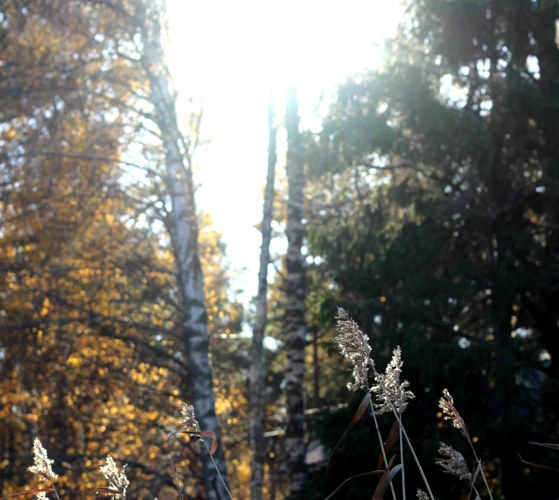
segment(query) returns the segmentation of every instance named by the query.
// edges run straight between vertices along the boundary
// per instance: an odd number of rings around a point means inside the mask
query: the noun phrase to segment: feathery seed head
[[[47,497],[46,492],[40,492],[36,495],[36,499],[39,500],[47,500]]]
[[[125,471],[126,465],[123,466],[122,472],[119,471],[113,458],[108,454],[106,459],[107,465],[99,467],[102,473],[109,482],[109,488],[110,488],[119,492],[113,495],[115,499],[124,499],[126,496],[126,491],[130,481],[126,478]]]
[[[418,489],[417,492],[416,497],[417,495],[417,499],[422,500],[429,500],[427,493],[426,493],[420,489]]]
[[[197,421],[194,410],[194,407],[183,402],[183,408],[181,411],[183,417],[180,421],[184,431],[192,434],[196,434],[201,432],[198,421]]]
[[[401,356],[401,348],[398,346],[393,352],[393,356],[386,369],[385,374],[375,372],[375,383],[371,389],[377,396],[378,400],[376,414],[378,415],[392,411],[392,406],[401,415],[406,408],[409,400],[416,397],[408,388],[410,384],[406,381],[400,383],[401,369],[403,362]]]
[[[453,398],[447,389],[443,389],[443,397],[439,401],[439,407],[442,411],[444,415],[444,420],[451,420],[454,427],[458,429],[466,439],[466,440],[470,441],[469,433],[464,421],[455,407]]]
[[[435,459],[435,463],[442,466],[445,471],[446,472],[454,475],[460,479],[471,482],[472,476],[467,466],[464,458],[462,454],[450,446],[440,441],[439,453],[447,458]]]
[[[370,354],[371,348],[368,341],[368,336],[362,332],[356,322],[349,317],[343,308],[338,308],[337,323],[336,328],[339,335],[332,340],[340,347],[342,356],[354,365],[353,372],[354,383],[347,383],[348,390],[353,391],[360,389],[368,390],[368,369],[370,361]]]
[[[52,470],[52,465],[54,461],[49,459],[46,451],[38,438],[35,438],[33,446],[34,462],[34,466],[28,468],[28,470],[43,480],[52,481],[58,477]]]

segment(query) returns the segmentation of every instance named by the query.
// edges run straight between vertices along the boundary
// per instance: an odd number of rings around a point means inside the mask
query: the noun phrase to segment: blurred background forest
[[[337,307],[343,307],[368,335],[376,363],[383,369],[396,346],[403,347],[403,376],[416,396],[405,413],[406,428],[437,498],[468,498],[470,488],[434,464],[440,440],[462,451],[473,471],[476,464],[437,406],[442,390],[448,387],[469,429],[495,499],[558,498],[557,472],[529,466],[518,458],[559,468],[559,453],[529,444],[559,442],[559,8],[557,0],[404,0],[395,34],[384,42],[382,64],[347,74],[330,93],[317,87],[313,100],[299,104],[297,80],[270,95],[268,130],[261,144],[245,136],[243,148],[269,149],[261,164],[249,171],[242,157],[227,157],[227,166],[242,182],[230,188],[232,199],[244,200],[243,178],[255,178],[265,194],[261,205],[244,224],[262,231],[261,253],[245,244],[260,271],[241,274],[227,254],[226,235],[212,226],[211,207],[196,208],[197,174],[204,175],[207,193],[220,183],[220,172],[205,172],[204,153],[214,148],[204,127],[204,102],[175,88],[167,54],[174,49],[167,38],[168,19],[164,0],[3,0],[0,9],[0,496],[38,485],[29,472],[33,440],[38,436],[54,461],[61,498],[87,497],[103,480],[98,468],[108,453],[127,468],[129,498],[176,498],[167,458],[170,453],[184,483],[185,498],[226,498],[214,472],[220,469],[235,499],[324,498],[350,476],[376,469],[380,451],[371,417],[366,413],[332,456],[327,476],[325,462],[354,416],[364,395],[346,390],[352,374],[334,342]],[[202,429],[217,433],[219,444],[214,463],[189,437],[167,438],[178,429],[182,401],[193,404]],[[378,477],[356,477],[338,493],[338,498],[371,499]],[[406,451],[406,483],[410,499],[423,482]],[[291,50],[299,50],[290,38],[289,19],[298,19],[296,4],[287,4],[281,32]],[[394,417],[379,416],[381,433],[387,437]],[[332,44],[351,27],[325,35]],[[373,8],[381,21],[387,7],[379,3]],[[248,301],[241,291],[257,289],[257,297]],[[214,195],[215,209],[226,201]]]

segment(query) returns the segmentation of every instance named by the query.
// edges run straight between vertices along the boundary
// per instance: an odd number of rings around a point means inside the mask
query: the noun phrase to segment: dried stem
[[[472,479],[471,488],[468,496],[468,500],[470,499],[472,492],[475,492],[476,496],[476,500],[481,497],[478,491],[475,486],[475,481],[480,470],[479,463],[478,466],[474,475]]]
[[[477,463],[477,468],[476,473],[477,475],[477,470],[479,470],[481,474],[481,476],[486,487],[488,493],[491,500],[493,500],[493,497],[491,491],[484,473],[481,460],[479,459],[471,441],[472,440],[468,440],[469,443]]]
[[[401,463],[402,467],[401,471],[402,483],[402,490],[403,500],[406,500],[405,478],[404,457],[403,450],[402,429],[402,424],[400,421],[399,430],[400,436],[399,441],[400,447]]]
[[[388,462],[384,447],[384,443],[379,428],[375,410],[374,405],[371,397],[370,404],[377,434],[381,448],[382,455],[383,459],[386,469],[388,469]],[[396,500],[396,496],[395,492],[394,487],[391,480],[390,485],[393,499]]]
[[[399,423],[401,431],[408,445],[421,476],[427,489],[427,492],[429,495],[430,500],[435,500],[428,481],[411,442],[403,425],[400,417],[394,406],[390,400],[388,400],[388,403],[391,408],[394,415]],[[370,364],[375,374],[378,374],[375,367],[374,362],[370,359]],[[377,380],[382,387],[383,383],[381,379]]]
[[[455,406],[453,398],[447,389],[443,389],[443,396],[439,402],[439,406],[443,412],[445,420],[449,420],[452,421],[453,426],[459,430],[468,443],[472,451],[477,463],[476,476],[478,471],[480,472],[489,495],[490,499],[493,500],[492,494],[483,470],[482,463],[475,450],[466,425]],[[475,477],[472,483],[475,481]]]
[[[404,436],[412,454],[421,476],[428,491],[426,492],[429,494],[430,500],[435,500],[429,484],[414,449],[412,444],[400,420],[396,414],[397,417],[400,424],[401,430]]]
[[[54,482],[55,481],[51,480],[51,483],[55,494],[58,500],[61,500],[58,492],[54,484]]]
[[[184,493],[184,487],[183,483],[178,474],[178,471],[176,467],[171,454],[169,454],[168,457],[170,467],[171,471],[171,477],[179,495],[179,499],[182,500],[184,499],[183,491]]]
[[[233,498],[220,472],[218,467],[214,460],[211,452],[206,442],[201,438],[201,440],[206,448],[208,452],[210,458],[216,470],[222,484],[226,491],[229,496],[230,499],[233,500]]]

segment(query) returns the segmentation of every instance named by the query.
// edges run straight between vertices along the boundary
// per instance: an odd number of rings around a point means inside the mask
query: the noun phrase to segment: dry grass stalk
[[[376,405],[377,409],[377,415],[391,412],[394,408],[400,416],[407,407],[409,400],[416,397],[408,388],[410,384],[406,381],[400,383],[401,369],[403,365],[401,348],[398,346],[393,352],[393,356],[386,369],[384,375],[375,371],[374,377],[375,381],[375,385],[373,385],[372,390],[377,396],[378,401]]]
[[[443,396],[439,401],[439,407],[442,411],[446,420],[452,421],[453,427],[457,428],[469,444],[477,463],[477,466],[472,483],[472,489],[475,490],[474,481],[478,474],[478,471],[480,473],[488,493],[491,500],[493,500],[492,493],[484,473],[481,460],[478,457],[466,425],[455,406],[453,398],[447,389],[443,389]]]
[[[380,401],[377,405],[377,409],[376,413],[379,415],[388,412],[395,411],[400,418],[399,422],[400,442],[400,451],[402,468],[401,472],[402,482],[402,489],[403,499],[406,500],[405,485],[405,475],[402,432],[403,432],[401,420],[402,414],[407,407],[409,399],[410,400],[416,397],[408,388],[410,384],[406,381],[400,383],[401,369],[403,365],[401,348],[398,346],[393,352],[393,356],[386,369],[384,375],[374,371],[375,384],[372,388],[372,392],[376,393],[377,397]]]
[[[371,348],[369,344],[368,336],[363,333],[355,321],[347,315],[346,311],[342,308],[338,308],[336,329],[339,335],[334,338],[334,342],[340,347],[341,353],[349,362],[353,364],[353,376],[355,383],[347,383],[347,389],[351,391],[362,389],[369,393],[368,371],[372,363],[370,356]],[[388,469],[388,462],[381,433],[378,424],[376,417],[376,412],[371,398],[369,398],[376,431],[380,445],[384,464]],[[393,499],[396,500],[396,496],[393,484],[390,481],[390,486]]]
[[[49,459],[46,450],[42,445],[39,439],[35,438],[33,446],[34,463],[35,464],[27,469],[42,480],[50,482],[53,490],[58,500],[60,500],[58,492],[54,484],[54,480],[58,478],[58,475],[53,472],[52,468],[52,464],[54,464],[54,460]],[[45,492],[40,492],[37,498],[45,499],[47,498]]]
[[[126,467],[125,464],[120,472],[113,458],[108,454],[106,460],[107,464],[105,466],[101,466],[100,470],[109,482],[109,488],[117,493],[113,494],[113,498],[124,500],[126,497],[126,491],[129,485],[129,481],[126,476],[124,471]]]
[[[47,493],[54,493],[57,499],[61,500],[53,481],[59,477],[52,470],[53,460],[49,459],[47,453],[40,440],[36,438],[33,445],[34,465],[27,469],[42,480],[52,483],[52,488],[30,489],[0,498],[2,500],[16,496],[36,495],[37,500],[48,500]],[[205,446],[221,481],[231,499],[233,499],[212,456],[217,446],[215,433],[202,431],[197,420],[192,406],[183,403],[182,416],[180,420],[181,432],[194,436]],[[109,487],[100,487],[96,489],[96,495],[106,495],[119,500],[124,500],[130,483],[124,472],[126,465],[120,471],[111,455],[107,455],[106,464],[99,468],[109,483]],[[184,498],[185,492],[183,483],[179,476],[171,455],[168,455],[171,471],[171,477],[181,500]],[[212,445],[210,450],[203,437],[211,437]],[[178,433],[174,432],[171,436]]]
[[[453,426],[459,430],[467,441],[470,442],[470,438],[469,433],[464,421],[455,407],[453,398],[447,389],[443,389],[443,397],[439,401],[439,408],[443,411],[444,419],[452,421]]]
[[[233,498],[225,482],[213,457],[214,452],[217,447],[217,441],[214,433],[202,431],[196,418],[194,407],[183,402],[183,407],[181,411],[183,417],[180,421],[181,426],[184,433],[198,437],[198,442],[204,445],[213,464],[220,480],[227,493],[232,500]],[[203,436],[210,437],[212,438],[212,447],[210,449],[205,441],[204,442]]]
[[[38,438],[35,438],[33,446],[34,465],[27,469],[42,480],[51,481],[57,479],[58,475],[52,471],[52,464],[54,464],[54,460],[50,460],[45,449]]]
[[[334,342],[337,343],[341,350],[341,354],[353,365],[353,373],[354,383],[347,383],[348,390],[353,391],[360,389],[368,391],[368,373],[371,348],[369,344],[368,336],[363,333],[355,321],[348,316],[344,309],[338,307],[337,324],[336,328],[339,334],[334,338]]]
[[[183,403],[183,407],[181,411],[183,416],[180,420],[180,424],[183,431],[190,434],[199,435],[201,431],[197,420],[195,414],[193,406]]]
[[[174,485],[178,493],[180,500],[183,500],[184,496],[184,485],[178,474],[178,471],[176,467],[171,454],[169,454],[168,457],[169,462],[169,466],[171,470],[171,474],[170,475]]]
[[[468,468],[465,460],[462,454],[450,446],[440,441],[439,453],[445,457],[434,461],[443,468],[445,472],[453,475],[464,481],[471,482],[472,476]]]
[[[349,390],[354,391],[358,389],[369,391],[368,372],[371,368],[375,378],[375,385],[373,389],[380,401],[379,409],[375,410],[375,407],[371,399],[371,406],[383,457],[383,461],[387,464],[383,441],[376,420],[376,414],[392,411],[400,425],[400,437],[404,436],[427,489],[431,500],[434,498],[428,482],[415,451],[402,423],[401,415],[407,406],[407,402],[414,397],[413,393],[407,389],[410,384],[406,381],[400,384],[400,378],[402,362],[400,347],[394,350],[393,357],[387,368],[385,374],[381,374],[376,371],[374,363],[370,356],[371,348],[368,341],[368,336],[363,333],[355,321],[351,319],[343,309],[338,308],[337,329],[339,335],[334,338],[334,342],[338,344],[341,350],[341,354],[354,365],[353,374],[355,382],[347,386]],[[405,478],[402,468],[403,486],[403,496],[405,500]],[[403,465],[403,448],[402,439],[400,439],[400,451]],[[392,483],[390,484],[394,499],[395,495]]]

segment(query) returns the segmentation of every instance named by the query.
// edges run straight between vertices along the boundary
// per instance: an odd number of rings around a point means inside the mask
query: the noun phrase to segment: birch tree
[[[122,60],[111,61],[104,40],[94,40],[102,15],[85,2],[32,0],[3,8],[0,80],[0,229],[2,241],[0,253],[0,390],[4,400],[0,414],[0,451],[4,465],[0,474],[0,496],[18,492],[29,479],[25,473],[34,436],[48,436],[54,454],[68,466],[58,470],[72,496],[86,493],[95,479],[89,461],[99,456],[99,442],[106,451],[125,453],[131,463],[129,496],[139,498],[156,494],[172,482],[157,463],[160,457],[152,452],[164,443],[177,416],[172,391],[182,385],[178,373],[184,373],[185,361],[175,356],[174,329],[162,326],[174,322],[174,311],[165,305],[172,259],[162,246],[161,238],[146,224],[129,224],[142,216],[130,197],[131,186],[122,182],[120,145],[124,137],[122,125],[126,118],[107,116],[109,82],[113,77],[128,81]],[[112,86],[112,101],[120,100],[125,92]],[[104,82],[92,83],[102,66]],[[199,478],[199,471],[192,467],[192,476]]]
[[[164,64],[158,29],[154,28],[154,35],[146,40],[143,63],[154,69],[150,73],[153,100],[156,110],[157,121],[164,138],[167,185],[171,199],[172,209],[172,237],[182,300],[185,307],[184,332],[188,364],[188,381],[197,418],[203,430],[213,432],[219,437],[219,430],[215,410],[215,401],[213,392],[212,371],[209,361],[209,338],[207,328],[207,317],[202,274],[198,249],[198,233],[191,166],[185,163],[180,132],[178,127],[168,73]],[[211,461],[207,450],[202,450],[207,499],[225,498],[227,494],[218,477],[218,471]],[[223,450],[219,448],[215,460],[221,474],[224,478],[226,474]]]
[[[179,326],[182,350],[179,354],[186,360],[180,395],[192,401],[201,430],[214,433],[221,444],[221,435],[216,415],[212,370],[210,363],[207,306],[204,293],[204,281],[201,268],[199,246],[199,234],[192,173],[192,154],[195,149],[180,131],[176,109],[176,94],[165,56],[166,17],[164,1],[137,0],[130,2],[111,0],[92,0],[92,3],[110,8],[115,13],[114,28],[117,37],[122,36],[130,41],[118,45],[115,55],[129,63],[137,72],[142,95],[141,100],[132,111],[156,126],[157,130],[150,133],[161,142],[155,145],[155,149],[162,149],[163,175],[165,182],[164,197],[170,206],[170,212],[164,221],[169,233],[176,271],[177,288],[182,316],[182,320]],[[207,499],[228,498],[226,470],[223,449],[220,445],[212,458],[206,448],[202,446],[201,455]],[[130,89],[133,96],[137,96],[137,89]],[[105,32],[112,27],[105,25]]]
[[[168,68],[166,64],[162,44],[162,24],[161,5],[158,10],[145,8],[146,23],[143,30],[143,45],[142,64],[150,80],[151,100],[155,108],[155,120],[160,131],[165,151],[165,168],[167,189],[171,202],[171,236],[177,270],[179,289],[184,308],[183,334],[188,368],[187,380],[197,418],[202,430],[215,433],[219,441],[220,433],[215,410],[215,399],[213,389],[212,369],[209,360],[209,340],[204,285],[198,245],[198,231],[191,164],[187,146],[179,128],[175,107],[175,97]],[[227,498],[225,458],[221,445],[212,460],[207,449],[202,449],[202,454],[207,500]],[[224,482],[220,481],[219,475],[224,478]]]
[[[307,477],[305,462],[305,447],[304,436],[305,428],[304,405],[304,369],[306,325],[305,320],[305,273],[302,249],[304,234],[303,214],[304,192],[304,180],[302,147],[299,129],[298,101],[295,87],[289,87],[287,94],[286,117],[287,140],[288,144],[286,162],[286,168],[288,184],[288,214],[286,231],[288,242],[286,261],[286,281],[285,285],[287,297],[284,328],[287,357],[286,372],[286,391],[287,423],[285,444],[290,481],[290,497],[297,497],[304,489]]]
[[[201,428],[219,436],[209,360],[207,306],[204,296],[191,165],[191,150],[178,127],[171,81],[163,54],[162,2],[99,0],[80,2],[69,0],[26,0],[5,10],[0,43],[2,102],[2,125],[0,217],[6,251],[0,252],[0,282],[18,281],[18,289],[0,299],[0,307],[7,320],[0,326],[0,350],[10,345],[10,363],[31,366],[26,350],[32,350],[44,368],[52,355],[52,370],[44,381],[57,380],[57,397],[50,397],[55,424],[43,415],[40,420],[51,433],[60,431],[62,449],[69,447],[70,428],[79,429],[76,449],[84,454],[88,432],[84,422],[95,420],[90,416],[103,410],[96,395],[107,394],[103,405],[121,409],[134,423],[134,447],[127,440],[127,452],[139,457],[133,470],[150,467],[152,443],[162,443],[155,431],[168,431],[177,396],[193,402]],[[220,446],[213,462],[202,449],[202,458],[208,499],[228,497],[216,471],[225,477],[224,455]],[[146,167],[147,188],[118,183],[125,164],[134,169]],[[141,386],[122,386],[141,359],[141,373],[152,373],[149,397]],[[38,382],[33,378],[6,387],[9,377],[0,377],[6,389],[17,397]],[[158,219],[166,224],[173,250],[168,252],[167,240],[143,224]],[[108,429],[112,441],[103,436],[104,445],[118,447],[123,435]],[[10,436],[10,457],[20,454],[20,436]],[[30,342],[12,342],[19,330],[29,335]],[[141,231],[127,226],[134,217],[143,218]],[[129,146],[135,165],[120,156]],[[69,407],[79,408],[78,418],[68,417]],[[85,351],[99,353],[97,357],[83,361]],[[50,351],[34,348],[41,343],[55,347]],[[31,309],[27,316],[21,315],[22,303]],[[102,358],[97,381],[95,361]],[[165,189],[160,189],[159,178],[165,176]],[[3,427],[10,413],[0,415]],[[132,405],[121,405],[125,394]],[[67,404],[68,394],[80,394]],[[148,441],[141,429],[151,429]],[[60,364],[60,352],[64,352],[65,364]],[[0,362],[0,372],[10,367]],[[45,384],[45,394],[54,394]],[[105,419],[107,429],[114,427]]]
[[[263,388],[264,375],[263,362],[263,338],[267,320],[267,271],[270,260],[270,246],[272,235],[272,225],[275,171],[277,157],[276,146],[277,128],[274,123],[274,107],[272,94],[270,93],[268,109],[268,126],[269,132],[268,163],[263,208],[263,214],[261,230],[262,234],[262,243],[260,257],[256,303],[256,308],[251,355],[250,382],[250,441],[252,453],[251,468],[252,472],[250,486],[252,500],[261,500],[263,483],[265,450],[264,441],[264,411]]]

